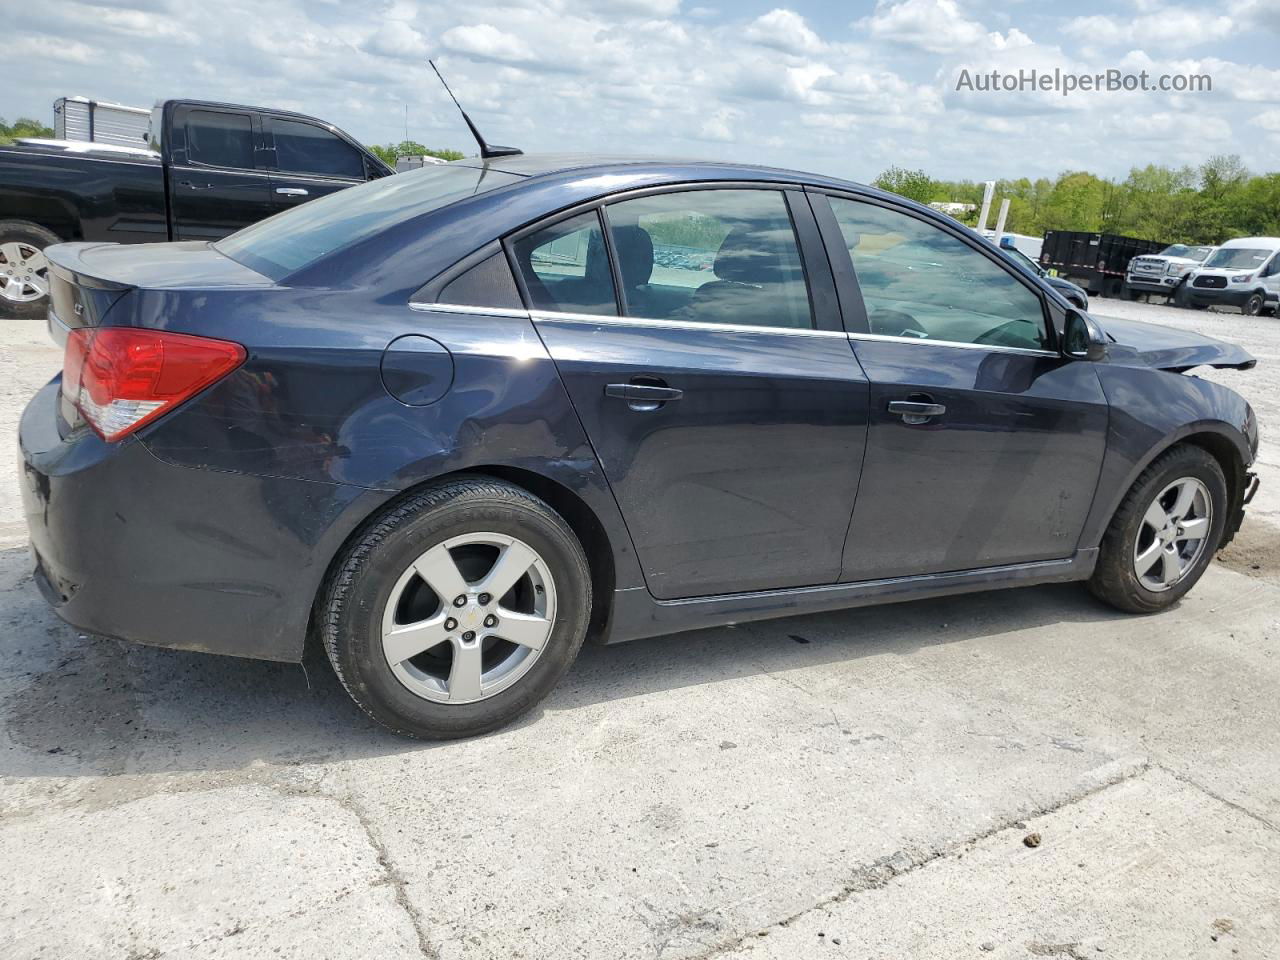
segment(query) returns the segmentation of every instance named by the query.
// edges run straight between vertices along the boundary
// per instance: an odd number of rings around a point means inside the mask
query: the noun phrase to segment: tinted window
[[[513,249],[533,308],[551,311],[605,315],[617,315],[613,282],[598,215],[593,211],[564,220],[525,237],[514,244]]]
[[[438,165],[361,184],[316,199],[249,226],[215,243],[216,250],[271,278],[277,280],[322,258],[407,220],[471,196],[520,181],[521,177],[494,170],[460,166]]]
[[[1041,297],[987,257],[958,238],[925,221],[872,204],[831,197],[831,204],[853,262],[868,314],[872,334],[1037,349],[1047,349]]]
[[[188,112],[186,124],[188,157],[191,162],[208,165],[249,169],[254,168],[252,124],[248,115],[208,111],[195,110]]]
[[[311,123],[273,119],[272,126],[276,150],[277,168],[282,171],[327,176],[364,179],[363,158],[352,146],[332,133]]]
[[[608,205],[607,212],[623,283],[626,312],[633,316],[684,321],[801,328],[813,327],[809,299],[795,235],[783,194],[768,190],[700,190],[638,198]]]

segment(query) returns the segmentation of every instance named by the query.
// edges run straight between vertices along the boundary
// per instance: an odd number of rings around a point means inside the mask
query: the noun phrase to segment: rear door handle
[[[277,194],[287,196],[308,196],[309,192],[307,189],[298,187],[278,187],[274,190]]]
[[[664,386],[641,384],[610,384],[605,387],[606,396],[635,400],[649,400],[662,401],[677,400],[683,397],[683,390]]]
[[[615,383],[605,385],[604,392],[606,396],[626,400],[630,409],[641,412],[656,410],[668,402],[683,398],[683,390],[660,384],[636,383]]]
[[[923,424],[933,417],[944,415],[946,409],[945,405],[931,402],[915,401],[891,401],[888,405],[888,411],[892,414],[901,415],[906,424]]]

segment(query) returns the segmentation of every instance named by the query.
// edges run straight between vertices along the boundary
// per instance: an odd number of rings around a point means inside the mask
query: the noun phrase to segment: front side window
[[[1045,350],[1048,344],[1041,297],[1005,270],[960,239],[923,220],[873,204],[833,197],[829,199],[853,263],[866,308],[871,333],[896,337]]]
[[[248,115],[202,110],[191,110],[187,116],[186,125],[188,158],[191,162],[205,165],[246,169],[254,169],[253,137],[251,120]]]
[[[309,123],[278,119],[272,119],[272,128],[276,150],[277,170],[312,175],[359,179],[364,179],[363,158],[354,147],[331,132]]]
[[[617,311],[613,280],[598,214],[594,210],[564,220],[524,237],[513,244],[513,251],[533,308],[547,311],[615,316]]]
[[[796,328],[813,327],[808,291],[796,239],[783,193],[772,190],[715,189],[667,193],[617,202],[606,207],[624,292],[624,305],[628,316],[679,321]]]

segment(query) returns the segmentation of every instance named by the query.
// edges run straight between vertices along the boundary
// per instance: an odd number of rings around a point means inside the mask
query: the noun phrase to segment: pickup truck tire
[[[48,266],[43,254],[45,248],[60,242],[60,238],[48,229],[27,221],[15,220],[0,221],[0,317],[37,318],[45,316],[48,304]]]

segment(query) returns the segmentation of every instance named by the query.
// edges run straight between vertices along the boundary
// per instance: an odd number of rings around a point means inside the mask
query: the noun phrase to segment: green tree
[[[430,156],[449,161],[463,159],[464,155],[461,151],[449,149],[433,149],[411,140],[406,140],[396,144],[372,145],[368,148],[377,156],[389,165],[394,166],[397,158],[404,156]]]
[[[927,203],[935,199],[936,183],[921,170],[907,170],[896,166],[892,166],[880,174],[873,182],[878,188],[903,196],[921,203]]]
[[[4,120],[0,117],[0,143],[11,143],[16,139],[22,137],[51,138],[54,136],[54,130],[36,120],[26,117],[19,117],[12,126],[7,125]]]

